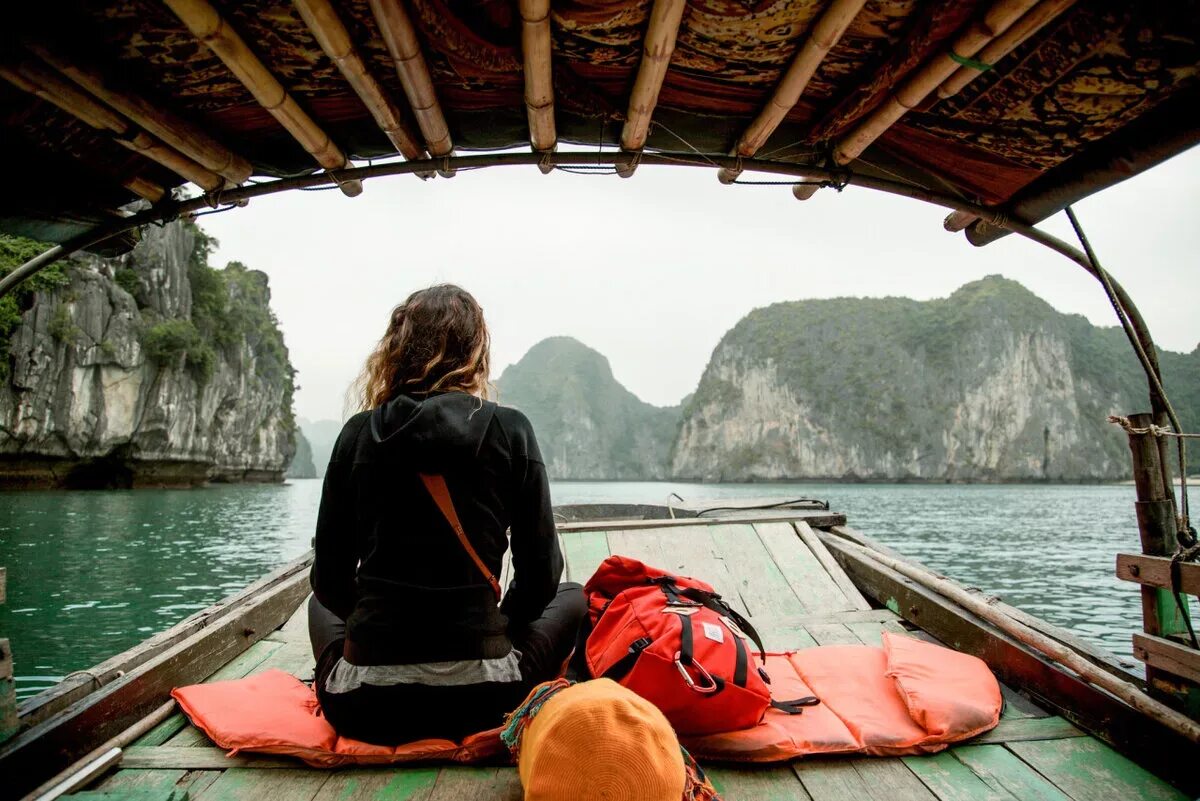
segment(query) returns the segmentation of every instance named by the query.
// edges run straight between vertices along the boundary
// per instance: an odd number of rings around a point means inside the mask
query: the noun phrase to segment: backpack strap
[[[816,696],[808,696],[793,700],[779,701],[772,699],[770,703],[771,708],[781,711],[789,715],[798,715],[802,713],[804,707],[819,705],[820,701]]]
[[[471,544],[460,522],[443,475],[419,473],[421,480],[460,542],[463,548],[489,583],[498,601],[500,600],[502,593],[499,581],[483,561]]]

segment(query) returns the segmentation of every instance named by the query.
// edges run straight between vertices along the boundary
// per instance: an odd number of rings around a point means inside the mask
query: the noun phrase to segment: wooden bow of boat
[[[1181,799],[1197,790],[1197,778],[1184,769],[1195,746],[1155,719],[1057,665],[957,603],[872,558],[870,553],[899,556],[845,526],[845,516],[821,509],[716,511],[697,517],[696,510],[613,506],[563,508],[560,529],[569,580],[585,580],[609,553],[623,553],[673,571],[705,577],[755,625],[770,649],[794,649],[841,643],[878,643],[884,629],[933,640],[984,658],[1001,681],[1007,705],[999,727],[981,737],[932,757],[804,759],[789,765],[758,767],[713,766],[710,771],[727,799],[778,798],[946,801],[963,798],[1127,798]],[[25,731],[0,749],[0,773],[17,778],[0,786],[0,798],[18,798],[82,757],[102,760],[119,745],[120,765],[97,762],[96,772],[67,787],[89,786],[113,792],[136,788],[187,791],[191,799],[251,798],[290,799],[520,799],[516,770],[503,766],[404,766],[315,770],[293,760],[249,754],[228,757],[165,702],[171,685],[229,679],[277,667],[309,680],[314,670],[305,626],[306,560],[302,558],[227,601],[93,671],[106,685],[79,697],[82,687],[69,687],[24,703]],[[1115,658],[1050,625],[997,603],[991,605],[1071,648],[1104,671],[1138,682]]]

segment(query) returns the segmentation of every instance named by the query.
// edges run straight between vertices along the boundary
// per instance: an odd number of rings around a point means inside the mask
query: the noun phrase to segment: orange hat
[[[685,766],[679,742],[669,722],[654,705],[609,679],[596,679],[565,688],[545,702],[524,731],[518,759],[519,775],[528,801],[681,801],[685,787]]]

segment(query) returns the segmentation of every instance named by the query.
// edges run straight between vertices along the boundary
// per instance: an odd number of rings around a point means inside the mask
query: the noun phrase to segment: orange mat
[[[981,659],[884,631],[882,649],[869,646],[830,646],[766,655],[773,697],[783,700],[816,694],[822,703],[794,716],[769,709],[760,725],[740,731],[684,739],[685,746],[698,758],[774,763],[805,755],[860,753],[878,755],[932,753],[993,728],[998,722],[1002,704],[998,683]],[[244,751],[295,756],[317,767],[426,761],[475,762],[506,752],[497,729],[472,735],[459,742],[431,738],[393,747],[373,745],[339,736],[322,715],[313,691],[294,677],[277,669],[246,678],[178,688],[172,694],[191,721],[231,755]]]

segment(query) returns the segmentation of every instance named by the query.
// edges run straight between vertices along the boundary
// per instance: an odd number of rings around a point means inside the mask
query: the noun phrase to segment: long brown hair
[[[355,386],[363,410],[376,408],[401,393],[420,395],[442,391],[459,391],[484,397],[490,395],[489,372],[490,336],[484,320],[482,308],[470,293],[454,284],[440,284],[415,292],[392,311],[387,331],[369,357]]]

